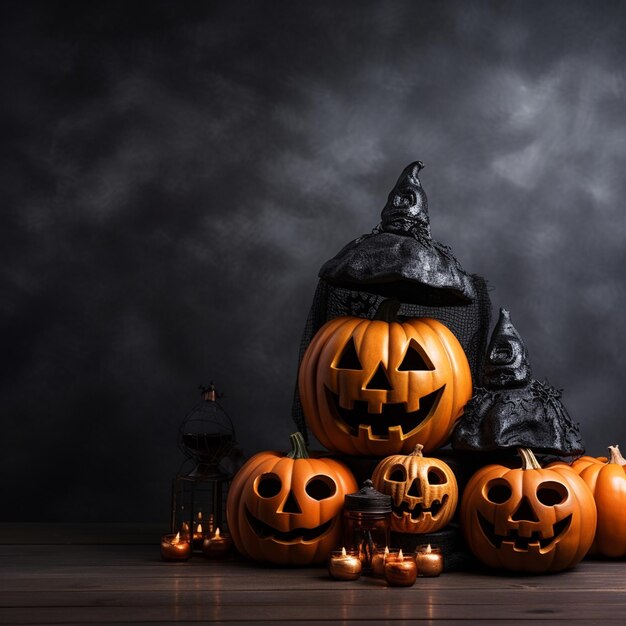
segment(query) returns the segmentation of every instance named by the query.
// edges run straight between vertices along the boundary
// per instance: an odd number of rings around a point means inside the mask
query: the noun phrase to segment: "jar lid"
[[[349,511],[358,511],[368,513],[388,514],[391,513],[391,496],[383,494],[375,489],[371,480],[367,479],[363,484],[363,487],[357,492],[345,495],[345,509]]]

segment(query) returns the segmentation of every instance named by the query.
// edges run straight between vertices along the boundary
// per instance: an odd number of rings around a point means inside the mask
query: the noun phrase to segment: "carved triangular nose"
[[[388,390],[392,390],[392,386],[388,378],[384,368],[381,361],[378,366],[374,375],[370,380],[366,386],[366,389]]]
[[[529,521],[538,522],[539,520],[526,496],[524,496],[519,506],[512,516],[511,521]]]
[[[422,497],[420,478],[415,478],[412,483],[407,493],[407,495],[414,497],[418,497],[418,498]]]
[[[281,507],[279,508],[279,512],[286,513],[302,513],[302,511],[293,492],[294,491],[290,491],[286,499],[283,503]]]

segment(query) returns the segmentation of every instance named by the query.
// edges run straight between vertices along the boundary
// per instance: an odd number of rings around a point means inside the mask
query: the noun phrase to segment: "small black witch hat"
[[[483,379],[485,387],[476,389],[452,435],[452,445],[455,450],[485,452],[515,450],[520,447],[530,448],[535,451],[562,456],[574,456],[584,452],[584,444],[577,424],[573,423],[561,399],[561,392],[548,384],[533,380],[527,350],[518,332],[513,325],[508,310],[500,309],[500,317],[494,329],[487,352],[487,358]]]
[[[396,297],[404,301],[430,306],[444,306],[468,304],[477,297],[471,276],[464,271],[448,247],[432,239],[430,229],[427,197],[419,178],[419,172],[424,166],[421,161],[415,161],[405,168],[389,195],[381,216],[381,223],[370,233],[357,238],[344,247],[338,254],[323,265],[319,273],[319,277],[336,286],[361,289],[387,297]]]

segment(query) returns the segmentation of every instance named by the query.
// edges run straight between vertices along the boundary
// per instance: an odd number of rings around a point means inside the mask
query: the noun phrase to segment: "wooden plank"
[[[0,623],[28,624],[143,623],[217,622],[226,623],[274,622],[307,623],[333,622],[392,623],[399,621],[467,621],[495,623],[596,623],[612,620],[626,611],[626,562],[585,561],[572,571],[550,576],[522,576],[484,571],[447,573],[436,579],[419,579],[414,587],[407,589],[388,588],[382,580],[363,577],[357,582],[331,581],[324,567],[300,568],[275,568],[240,560],[214,562],[195,557],[187,563],[167,563],[160,560],[158,541],[145,545],[43,545],[0,545]]]
[[[324,568],[281,569],[263,567],[245,562],[214,562],[202,560],[174,564],[163,562],[156,556],[144,561],[145,549],[136,553],[136,561],[126,549],[123,553],[111,552],[104,556],[87,549],[75,548],[81,552],[71,559],[59,557],[58,561],[49,555],[45,558],[20,558],[16,554],[9,559],[0,559],[0,576],[3,590],[19,590],[25,583],[35,584],[42,589],[68,589],[97,586],[103,589],[117,588],[131,581],[138,588],[167,589],[173,580],[207,590],[216,588],[269,590],[285,588],[309,590],[320,589],[354,589],[364,585],[376,586],[379,581],[364,577],[353,583],[342,583],[330,580]],[[513,590],[532,589],[610,589],[623,590],[621,581],[626,569],[622,562],[608,563],[584,562],[573,571],[550,576],[518,576],[502,574],[449,573],[435,579],[419,579],[418,584],[427,585],[430,589],[462,589],[504,588]]]
[[[361,605],[357,603],[338,605],[321,604],[316,605],[291,603],[287,604],[270,603],[262,605],[247,604],[245,595],[235,607],[212,602],[176,603],[156,606],[145,604],[139,607],[122,606],[50,607],[9,608],[0,610],[0,620],[4,623],[117,623],[121,622],[156,623],[163,621],[208,622],[246,621],[251,622],[278,621],[296,622],[301,619],[314,619],[318,621],[354,621],[358,622],[408,620],[450,621],[455,620],[488,621],[540,620],[546,622],[553,619],[599,623],[623,613],[626,603],[596,604],[592,603],[558,606],[552,602],[548,604],[521,602],[516,599],[505,605],[495,606],[488,603],[468,605],[462,604],[449,605],[433,604],[425,597],[422,602],[406,603],[407,590],[388,589],[378,604]]]
[[[100,605],[126,607],[135,607],[147,604],[153,607],[166,606],[176,603],[191,605],[195,603],[217,603],[224,607],[237,607],[244,598],[247,605],[260,607],[264,606],[296,604],[303,607],[316,607],[323,604],[329,607],[354,606],[375,607],[390,593],[396,593],[405,606],[423,605],[426,600],[434,606],[484,606],[505,607],[513,604],[511,590],[490,590],[488,596],[483,593],[477,594],[475,590],[429,590],[418,583],[413,588],[401,590],[389,589],[382,584],[376,589],[355,589],[341,592],[335,589],[309,591],[279,590],[268,591],[216,590],[211,591],[179,589],[158,590],[117,589],[113,590],[47,591],[0,591],[0,608],[53,607],[84,607]],[[626,597],[622,591],[607,591],[589,590],[575,593],[576,605],[613,605],[626,603]],[[524,594],[534,606],[552,607],[565,605],[575,595],[570,591],[538,590],[530,594]]]

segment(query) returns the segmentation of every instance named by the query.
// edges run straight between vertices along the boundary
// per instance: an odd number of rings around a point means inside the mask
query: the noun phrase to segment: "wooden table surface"
[[[388,588],[382,580],[366,577],[354,582],[331,581],[324,567],[289,569],[264,567],[238,559],[225,562],[208,561],[200,555],[185,563],[165,563],[159,557],[159,536],[154,528],[134,529],[118,525],[117,534],[107,534],[97,527],[59,527],[45,531],[32,527],[0,525],[0,624],[114,624],[204,622],[241,624],[256,622],[320,623],[367,622],[507,623],[520,622],[542,624],[574,623],[589,624],[623,623],[626,619],[626,562],[585,561],[571,571],[553,575],[528,577],[476,571],[447,573],[438,578],[420,578],[412,588]]]

